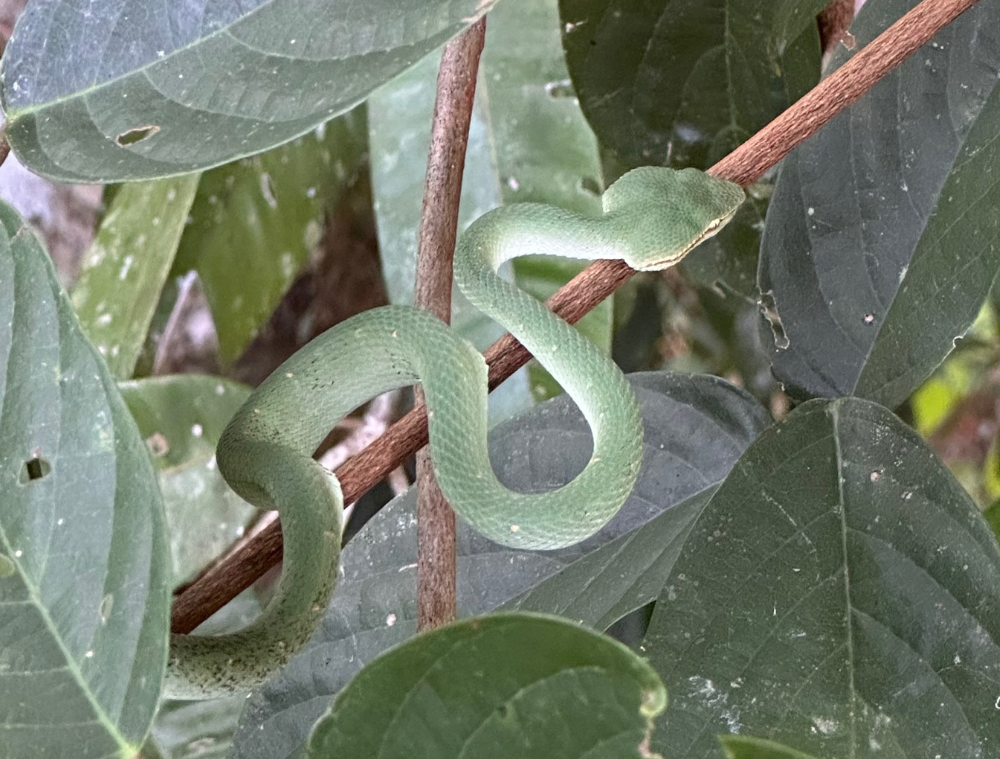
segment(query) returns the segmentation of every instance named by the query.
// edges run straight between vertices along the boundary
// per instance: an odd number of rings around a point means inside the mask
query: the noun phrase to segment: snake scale
[[[575,479],[557,490],[529,495],[510,491],[497,480],[489,462],[487,444],[487,367],[480,353],[434,316],[413,308],[390,306],[367,311],[330,329],[296,353],[255,390],[224,431],[217,448],[218,469],[235,492],[255,506],[280,512],[284,543],[283,569],[274,598],[259,618],[244,630],[225,636],[172,636],[165,693],[176,698],[209,698],[250,691],[291,658],[319,625],[335,586],[340,551],[343,499],[338,480],[311,457],[315,449],[337,422],[367,400],[390,389],[421,383],[426,397],[431,455],[438,484],[455,511],[483,536],[516,549],[557,549],[591,537],[617,513],[636,483],[642,458],[642,427],[638,403],[622,372],[597,348],[539,302],[496,274],[499,266],[515,257],[541,253],[584,260],[621,259],[637,271],[667,269],[730,220],[745,197],[741,187],[698,171],[649,167],[632,170],[610,186],[602,197],[603,215],[587,217],[547,205],[526,203],[503,206],[480,217],[461,237],[455,254],[455,282],[470,302],[514,334],[578,404],[593,433],[593,451],[589,463]]]

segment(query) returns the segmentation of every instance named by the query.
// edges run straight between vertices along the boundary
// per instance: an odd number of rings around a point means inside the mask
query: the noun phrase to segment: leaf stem
[[[452,292],[452,273],[463,172],[480,58],[484,44],[486,19],[485,15],[459,37],[445,45],[437,80],[436,97],[419,235],[415,295],[415,307],[427,309],[446,322],[450,323]],[[417,452],[418,586],[418,630],[429,629],[454,621],[456,617],[456,517],[436,483],[429,451],[425,448]],[[423,393],[418,388],[417,401],[423,404]]]
[[[753,137],[709,170],[714,175],[745,185],[751,185],[792,150],[864,94],[876,82],[979,0],[924,0]],[[175,600],[173,611],[173,631],[180,633],[189,632],[252,583],[281,557],[280,529],[276,524],[193,584]],[[427,427],[424,406],[417,406],[377,440],[337,470],[346,501],[351,503],[381,481],[388,472],[427,443]],[[550,309],[573,324],[631,278],[634,272],[622,261],[598,261],[585,269],[546,302]],[[528,352],[508,334],[492,345],[485,354],[490,367],[490,389],[494,388],[530,359]]]

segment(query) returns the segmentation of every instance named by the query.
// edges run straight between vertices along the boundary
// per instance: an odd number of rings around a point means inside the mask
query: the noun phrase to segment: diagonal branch
[[[749,186],[797,146],[864,94],[876,82],[979,0],[923,0],[851,59],[744,144],[710,169],[709,173]],[[275,526],[201,578],[176,599],[173,610],[173,631],[190,632],[277,562],[281,556],[280,528]],[[376,485],[388,472],[427,443],[427,425],[423,407],[419,405],[365,450],[345,463],[336,473],[342,485],[346,502],[353,501]],[[621,261],[598,261],[587,268],[550,298],[547,306],[567,321],[575,323],[629,279],[634,272]],[[530,359],[528,352],[508,334],[492,345],[485,354],[490,366],[490,388],[494,388]]]

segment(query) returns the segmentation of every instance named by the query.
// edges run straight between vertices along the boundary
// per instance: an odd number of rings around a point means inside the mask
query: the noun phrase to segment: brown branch
[[[486,17],[484,16],[460,37],[445,46],[437,80],[437,90],[419,236],[415,296],[415,305],[430,311],[449,324],[451,312],[453,263],[463,173],[480,57],[484,46]],[[429,451],[425,448],[417,453],[418,517],[418,630],[429,629],[454,621],[457,616],[456,587],[456,516],[436,483]],[[423,393],[418,388],[417,401],[423,404]]]
[[[935,33],[977,2],[977,0],[924,0],[742,146],[711,168],[709,173],[746,185],[752,184],[793,149],[867,91],[880,78],[932,38]],[[189,632],[246,587],[280,558],[280,537],[275,527],[245,550],[190,587],[174,604],[173,623],[175,632]],[[422,407],[416,407],[362,453],[349,460],[336,472],[348,503],[368,491],[405,458],[427,443],[426,419]],[[634,272],[621,261],[599,261],[584,270],[547,301],[550,308],[567,321],[575,322],[631,277]],[[490,387],[494,388],[528,360],[529,354],[508,334],[485,352],[490,365]]]

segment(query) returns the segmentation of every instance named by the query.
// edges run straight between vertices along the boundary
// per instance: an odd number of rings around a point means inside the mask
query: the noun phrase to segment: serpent
[[[331,328],[289,358],[252,393],[220,436],[216,456],[219,471],[233,490],[252,505],[279,511],[284,543],[282,572],[273,598],[259,618],[242,631],[222,636],[172,635],[165,692],[175,698],[208,698],[250,691],[291,658],[317,628],[334,590],[340,554],[343,499],[339,481],[313,458],[314,451],[337,422],[367,400],[390,389],[421,383],[426,400],[430,449],[437,484],[456,512],[486,538],[513,548],[543,550],[566,547],[593,535],[616,514],[634,487],[641,466],[643,433],[638,403],[622,372],[602,351],[538,301],[498,275],[499,266],[516,257],[540,253],[585,260],[620,259],[640,272],[669,268],[731,219],[746,196],[740,186],[693,169],[645,167],[626,173],[603,192],[601,215],[585,216],[549,205],[530,203],[504,205],[482,216],[461,236],[455,252],[454,281],[469,301],[513,334],[575,401],[592,430],[591,459],[573,481],[541,494],[510,491],[494,476],[487,449],[487,368],[482,355],[443,322],[419,309],[392,305],[366,311]]]

